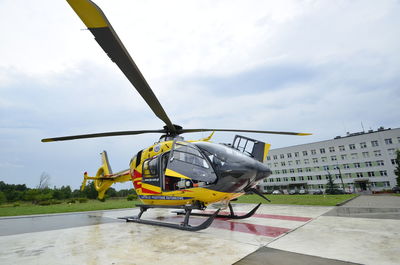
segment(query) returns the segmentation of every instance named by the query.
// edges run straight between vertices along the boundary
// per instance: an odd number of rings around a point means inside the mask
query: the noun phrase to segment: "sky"
[[[252,134],[242,134],[269,143],[275,148],[330,139],[338,135],[381,127],[399,128],[400,78],[400,1],[396,0],[275,1],[193,0],[152,1],[136,0],[96,0],[106,15],[160,101],[172,122],[187,128],[227,128],[311,132],[312,136],[287,136]],[[0,0],[0,22],[2,34],[0,38],[0,181],[34,187],[39,183],[40,174],[47,172],[52,186],[68,185],[78,189],[84,171],[94,176],[100,164],[100,152],[107,149],[112,169],[116,171],[127,169],[131,158],[140,150],[156,142],[160,136],[156,134],[103,138],[47,143],[41,143],[40,138],[123,130],[161,129],[163,124],[153,113],[115,64],[111,62],[65,0]],[[213,142],[232,142],[234,133],[216,133]],[[185,139],[198,139],[208,136],[208,133],[185,134]],[[130,188],[132,183],[115,185],[115,189]]]

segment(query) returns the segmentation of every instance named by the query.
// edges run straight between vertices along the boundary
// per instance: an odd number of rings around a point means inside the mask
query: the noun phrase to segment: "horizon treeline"
[[[94,186],[94,182],[89,182],[86,186],[84,190],[76,189],[72,190],[70,186],[62,186],[58,189],[55,185],[53,188],[47,187],[28,188],[25,184],[8,184],[3,181],[0,181],[0,203],[24,201],[31,202],[35,204],[43,201],[54,200],[58,200],[60,201],[74,198],[78,198],[97,199],[97,192]],[[129,195],[136,194],[134,189],[122,189],[118,191],[111,187],[106,191],[106,198],[115,197],[126,197]]]

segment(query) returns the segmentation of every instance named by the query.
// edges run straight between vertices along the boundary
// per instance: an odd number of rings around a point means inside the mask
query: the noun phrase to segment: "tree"
[[[37,187],[37,189],[42,190],[48,188],[50,184],[50,175],[49,175],[45,172],[43,172],[40,177],[39,183]]]
[[[328,194],[338,194],[339,192],[339,190],[337,186],[334,182],[330,173],[328,171],[328,178],[327,187],[325,191]]]
[[[396,167],[395,172],[394,172],[397,177],[396,176],[397,186],[400,186],[400,150],[398,150],[400,149],[396,150],[396,160],[395,158],[396,163]]]

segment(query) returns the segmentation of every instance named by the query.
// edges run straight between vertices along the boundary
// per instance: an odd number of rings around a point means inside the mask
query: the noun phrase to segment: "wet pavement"
[[[121,222],[123,221],[113,218],[102,217],[102,212],[93,212],[91,213],[84,213],[62,214],[57,214],[41,216],[30,216],[12,217],[0,218],[0,236],[12,235],[24,233],[28,233],[62,229],[76,227],[93,225],[106,223],[113,222]]]
[[[255,215],[247,219],[238,220],[218,219],[207,229],[196,232],[181,231],[174,229],[127,222],[116,218],[123,216],[136,215],[139,210],[135,209],[51,215],[47,216],[0,218],[0,264],[46,264],[50,263],[63,264],[233,264],[273,264],[277,265],[290,264],[329,264],[333,265],[350,264],[399,264],[400,242],[400,220],[389,216],[397,214],[398,197],[389,197],[362,196],[340,207],[325,207],[282,205],[262,205]],[[143,214],[144,219],[181,223],[184,217],[176,215],[165,209],[152,209]],[[233,209],[240,214],[250,211],[255,205],[245,204],[236,204]],[[203,217],[192,217],[191,223],[201,222]],[[379,219],[380,213],[387,217]]]
[[[338,216],[345,217],[362,218],[385,219],[395,219],[400,220],[400,196],[384,195],[364,195],[358,197],[339,207],[337,207],[328,212],[323,215],[326,216]]]

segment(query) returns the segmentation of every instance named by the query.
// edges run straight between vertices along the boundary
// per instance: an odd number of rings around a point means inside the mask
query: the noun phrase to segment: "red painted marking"
[[[277,227],[255,224],[231,221],[226,219],[215,219],[211,225],[211,227],[238,232],[246,233],[264,236],[271,237],[277,237],[291,230],[292,229]],[[177,222],[183,222],[184,218],[180,216],[176,216],[172,217],[167,217],[159,218],[157,221]],[[205,218],[193,218],[193,216],[190,220],[190,225],[199,225],[207,219]]]
[[[155,194],[159,194],[161,193],[151,190],[147,189],[142,187],[142,192],[145,193]]]
[[[253,217],[262,218],[273,219],[284,220],[293,221],[297,221],[306,222],[312,220],[312,218],[308,217],[291,216],[281,215],[263,214],[255,214],[251,216]],[[224,214],[228,215],[231,213],[223,211],[225,212],[220,212],[220,214]],[[237,215],[246,214],[246,212],[238,212]],[[205,213],[213,213],[213,211],[202,211]]]

